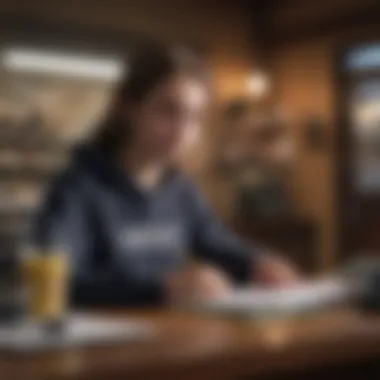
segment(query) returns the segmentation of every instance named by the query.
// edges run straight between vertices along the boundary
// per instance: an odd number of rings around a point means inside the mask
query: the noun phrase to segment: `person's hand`
[[[277,287],[290,286],[295,284],[299,282],[300,278],[295,268],[289,263],[282,259],[277,256],[268,255],[261,258],[255,263],[253,273],[254,281],[262,285],[273,286]]]
[[[207,265],[197,264],[193,264],[185,269],[175,274],[168,279],[166,285],[167,297],[170,302],[181,303],[188,301],[220,298],[230,293],[233,287],[232,284],[224,273],[217,269]]]

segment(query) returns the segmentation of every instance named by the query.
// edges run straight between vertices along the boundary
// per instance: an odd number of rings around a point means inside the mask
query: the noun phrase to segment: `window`
[[[350,50],[344,59],[344,69],[350,73],[347,79],[349,86],[348,100],[349,118],[351,130],[351,142],[353,165],[353,188],[361,193],[366,193],[380,190],[380,43],[378,44],[370,44],[357,47]]]

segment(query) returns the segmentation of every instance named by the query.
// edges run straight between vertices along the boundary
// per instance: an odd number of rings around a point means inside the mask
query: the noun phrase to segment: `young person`
[[[68,251],[72,270],[72,295],[74,303],[82,305],[153,305],[173,298],[200,297],[216,297],[230,290],[234,282],[255,280],[270,285],[283,285],[296,280],[296,275],[289,265],[255,247],[246,244],[223,226],[221,222],[212,212],[194,185],[176,166],[177,156],[185,146],[189,135],[196,134],[209,101],[208,79],[202,62],[187,50],[155,45],[144,48],[129,63],[127,76],[116,93],[115,100],[107,116],[94,135],[75,152],[71,166],[62,174],[53,186],[37,221],[36,242],[42,245],[58,245]]]

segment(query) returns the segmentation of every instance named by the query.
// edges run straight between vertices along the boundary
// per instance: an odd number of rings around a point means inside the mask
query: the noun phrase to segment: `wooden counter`
[[[377,371],[376,359],[380,354],[380,317],[362,315],[353,311],[341,311],[304,319],[262,323],[244,322],[233,322],[217,318],[194,316],[168,311],[136,313],[121,313],[120,318],[137,318],[155,323],[159,331],[153,340],[110,347],[79,349],[73,349],[29,356],[0,354],[0,380],[30,380],[129,379],[174,379],[178,380],[274,378],[334,378],[344,370],[352,375],[358,372],[358,378],[373,378],[364,376],[365,371]]]

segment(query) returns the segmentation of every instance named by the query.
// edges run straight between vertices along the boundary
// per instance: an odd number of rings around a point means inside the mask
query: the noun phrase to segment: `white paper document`
[[[5,325],[0,325],[0,350],[20,352],[35,352],[64,347],[74,347],[88,345],[110,344],[120,342],[147,339],[154,335],[154,330],[153,326],[133,321],[116,321],[112,319],[88,316],[84,315],[76,315],[69,317],[62,332],[48,332],[41,327],[31,322],[24,322],[13,326]]]
[[[349,298],[351,291],[350,287],[346,282],[336,279],[312,281],[299,284],[288,288],[280,289],[266,288],[255,286],[243,289],[238,289],[228,296],[216,300],[198,301],[193,303],[192,307],[198,309],[226,315],[235,315],[255,317],[260,317],[275,315],[287,315],[327,308],[340,303]]]

